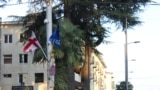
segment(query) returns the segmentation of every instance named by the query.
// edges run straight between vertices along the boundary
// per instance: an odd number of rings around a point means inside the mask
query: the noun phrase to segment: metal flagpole
[[[45,0],[47,5],[46,16],[46,22],[47,20],[46,25],[46,29],[47,43],[47,60],[48,58],[47,65],[47,80],[48,78],[47,85],[47,90],[53,90],[54,88],[54,76],[51,76],[50,73],[50,69],[51,65],[53,65],[55,61],[54,58],[51,58],[52,46],[51,42],[49,40],[50,35],[51,37],[52,31],[52,0]]]

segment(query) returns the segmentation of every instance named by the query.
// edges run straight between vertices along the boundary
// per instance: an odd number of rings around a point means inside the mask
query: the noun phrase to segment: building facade
[[[0,38],[1,42],[0,63],[0,82],[1,90],[24,90],[24,89],[21,88],[30,88],[25,90],[47,90],[47,82],[48,84],[47,77],[47,64],[45,63],[41,64],[37,63],[39,64],[32,63],[33,54],[27,54],[23,53],[22,48],[23,50],[23,43],[19,42],[21,33],[23,28],[21,24],[17,24],[17,22],[2,22],[1,25]]]
[[[114,86],[113,73],[111,72],[106,72],[106,81],[105,79],[106,85],[106,90],[114,90]]]
[[[90,71],[89,69],[90,73],[90,90],[113,90],[112,86],[113,82],[112,84],[113,80],[112,77],[113,77],[111,73],[107,73],[106,71],[107,67],[103,60],[101,56],[97,55],[92,51],[91,55],[90,66]]]

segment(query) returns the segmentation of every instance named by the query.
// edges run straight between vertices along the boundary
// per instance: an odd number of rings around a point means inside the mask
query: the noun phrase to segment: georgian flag
[[[40,44],[37,39],[33,31],[32,30],[32,35],[31,36],[28,40],[24,46],[23,51],[25,53],[33,52],[35,50],[40,47],[41,47]]]

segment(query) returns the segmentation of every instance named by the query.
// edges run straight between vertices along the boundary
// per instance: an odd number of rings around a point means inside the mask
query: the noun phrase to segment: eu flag
[[[60,46],[60,40],[59,29],[59,25],[58,23],[54,32],[53,32],[49,39],[54,45],[59,46]]]

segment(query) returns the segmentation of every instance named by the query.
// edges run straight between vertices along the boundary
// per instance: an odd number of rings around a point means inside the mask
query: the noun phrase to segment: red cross
[[[36,43],[37,39],[38,38],[35,38],[27,40],[30,42],[24,47],[24,51],[29,48],[32,44],[37,47],[40,46]]]

